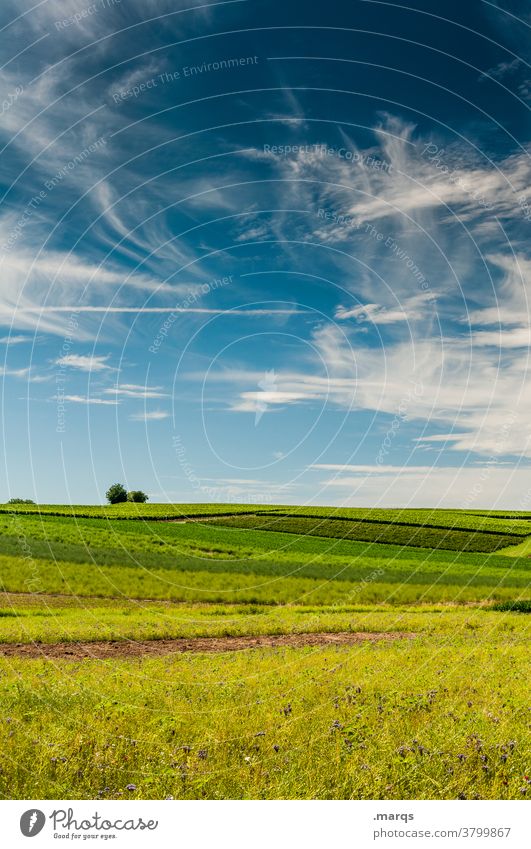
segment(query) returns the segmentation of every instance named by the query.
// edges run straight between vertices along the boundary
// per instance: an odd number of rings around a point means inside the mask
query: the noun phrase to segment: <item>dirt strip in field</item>
[[[150,640],[146,641],[110,641],[70,643],[8,643],[0,644],[0,657],[44,658],[77,660],[86,659],[104,659],[118,657],[127,658],[164,655],[180,652],[217,652],[234,651],[258,648],[308,647],[352,645],[368,642],[387,641],[415,637],[412,632],[341,632],[339,633],[312,633],[224,637],[206,637]]]

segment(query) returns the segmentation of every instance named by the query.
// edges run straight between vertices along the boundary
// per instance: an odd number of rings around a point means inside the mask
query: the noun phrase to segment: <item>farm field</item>
[[[3,798],[525,798],[531,791],[529,757],[529,635],[530,561],[526,547],[531,530],[529,513],[498,516],[450,511],[372,511],[233,505],[132,505],[115,508],[4,507],[0,509],[0,742],[4,756],[0,771],[0,793]]]
[[[520,542],[525,532],[522,528],[517,528],[518,532],[504,533],[489,529],[464,527],[425,526],[418,524],[410,524],[362,519],[362,520],[344,518],[336,519],[324,517],[294,516],[284,516],[279,514],[274,516],[266,515],[242,515],[204,520],[220,525],[258,530],[265,530],[331,538],[360,540],[370,542],[398,544],[418,547],[464,551],[479,551],[492,552]]]
[[[255,513],[263,509],[268,511],[272,508],[246,504],[199,504],[195,503],[187,504],[153,504],[124,502],[111,505],[64,505],[21,503],[14,506],[10,504],[0,505],[0,513],[10,514],[43,515],[73,517],[125,519],[140,519],[144,518],[159,519],[177,519],[198,516],[204,516],[227,513],[233,514],[240,513]]]

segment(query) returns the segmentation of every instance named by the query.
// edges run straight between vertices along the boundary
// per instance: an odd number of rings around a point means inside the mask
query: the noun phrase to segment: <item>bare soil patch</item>
[[[202,637],[196,638],[158,639],[143,641],[111,641],[68,643],[8,643],[0,644],[0,656],[10,657],[42,658],[80,660],[85,659],[104,659],[118,657],[129,658],[151,656],[158,656],[180,652],[222,652],[261,648],[302,647],[311,647],[360,644],[366,642],[388,641],[415,637],[412,632],[341,632],[339,633],[312,633],[224,637]]]

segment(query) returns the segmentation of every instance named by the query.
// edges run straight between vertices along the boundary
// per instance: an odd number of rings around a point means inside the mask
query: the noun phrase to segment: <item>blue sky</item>
[[[2,500],[19,495],[47,502],[98,503],[112,481],[147,490],[152,501],[224,501],[531,509],[529,354],[531,21],[528,4],[517,2],[375,2],[368,0],[322,4],[236,0],[209,4],[163,0],[50,0],[38,3],[4,0],[2,7],[0,162],[0,375],[2,383]]]

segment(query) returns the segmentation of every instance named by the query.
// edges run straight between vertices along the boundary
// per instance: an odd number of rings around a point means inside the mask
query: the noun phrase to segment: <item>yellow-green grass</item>
[[[16,557],[0,556],[1,589],[8,592],[58,593],[83,597],[92,596],[198,602],[272,604],[309,604],[459,602],[499,601],[524,597],[528,594],[529,574],[515,570],[492,574],[470,573],[461,578],[453,571],[448,574],[408,572],[389,573],[388,579],[374,566],[374,571],[353,580],[342,580],[335,570],[322,569],[322,577],[308,578],[295,574],[280,575],[218,570],[179,570],[72,563],[67,561],[25,560]]]
[[[514,557],[531,557],[531,536],[519,544],[517,545],[511,545],[508,547],[500,550],[496,553]]]
[[[493,612],[488,605],[472,606],[463,611],[458,606],[428,605],[399,607],[391,605],[339,605],[330,606],[288,605],[162,604],[157,602],[108,600],[107,605],[96,599],[75,599],[67,597],[29,597],[5,594],[0,600],[0,643],[42,643],[113,640],[139,640],[283,634],[351,632],[410,632],[416,634],[451,633],[503,634],[522,625],[521,617]]]
[[[336,648],[266,649],[210,655],[181,654],[152,659],[73,662],[9,659],[0,660],[1,749],[0,795],[5,798],[253,798],[490,799],[523,798],[529,787],[529,719],[527,688],[531,670],[522,621],[516,614],[482,614],[484,625],[477,629],[443,627],[411,639]],[[456,615],[454,611],[433,616],[437,624]],[[463,624],[471,613],[462,609]]]

